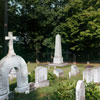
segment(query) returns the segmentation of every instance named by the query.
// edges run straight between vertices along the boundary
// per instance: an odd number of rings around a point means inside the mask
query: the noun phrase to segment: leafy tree
[[[66,51],[67,45],[70,50],[71,51],[76,54],[82,51],[83,52],[90,52],[92,48],[93,49],[98,48],[100,47],[100,41],[99,43],[100,35],[100,8],[99,6],[100,0],[74,0],[25,0],[19,0],[13,1],[15,0],[9,0],[9,10],[8,8],[9,14],[9,31],[13,31],[20,39],[19,43],[22,48],[23,48],[24,54],[36,55],[32,57],[37,59],[35,60],[40,60],[38,59],[43,58],[43,55],[46,55],[46,52],[52,52],[54,48],[54,39],[56,34],[61,34],[62,38],[63,46],[64,51]]]
[[[4,0],[0,0],[0,58],[2,54],[3,39],[3,32],[4,20]]]
[[[63,39],[63,43],[68,43],[70,48],[70,50],[74,51],[75,52],[84,51],[88,51],[92,48],[96,48],[100,47],[100,41],[99,43],[100,35],[100,9],[99,4],[100,0],[96,1],[98,0],[87,0],[89,1],[83,0],[70,0],[68,4],[64,6],[61,10],[63,15],[60,17],[64,20],[54,29],[53,33],[56,34],[58,33],[62,35]]]
[[[36,59],[40,58],[39,57],[40,51],[45,51],[47,50],[43,48],[47,46],[46,44],[48,37],[53,37],[55,36],[51,34],[54,29],[59,22],[60,21],[56,18],[58,17],[57,10],[59,10],[61,5],[58,0],[30,0],[26,1],[22,0],[16,0],[16,2],[12,0],[9,1],[13,3],[9,3],[9,20],[15,20],[12,22],[13,21],[9,21],[9,29],[10,31],[14,31],[20,38],[21,42],[22,40],[24,49],[28,52],[31,52],[31,54],[35,55]],[[51,46],[48,47],[53,48],[54,46],[54,42],[53,45],[50,41],[50,44]],[[53,41],[53,38],[52,39]]]

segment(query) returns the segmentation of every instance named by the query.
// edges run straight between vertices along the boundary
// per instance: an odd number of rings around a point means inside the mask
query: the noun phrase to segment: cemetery
[[[42,0],[0,0],[0,100],[100,100],[100,0]]]
[[[23,58],[17,55],[16,54],[14,50],[13,44],[13,40],[17,37],[14,37],[12,32],[8,32],[8,36],[4,38],[6,39],[4,40],[9,40],[8,45],[8,55],[1,59],[0,64],[0,100],[20,100],[25,98],[27,100],[30,98],[30,100],[33,98],[36,100],[81,100],[90,100],[92,95],[93,100],[96,98],[97,99],[99,98],[100,94],[100,90],[99,86],[100,82],[100,72],[99,74],[100,69],[99,65],[94,64],[86,66],[88,65],[86,64],[80,64],[64,63],[62,59],[62,52],[61,39],[60,35],[57,35],[55,41],[56,39],[55,48],[55,52],[54,62],[50,64],[51,63],[34,63],[28,62],[27,65]],[[91,94],[92,89],[94,89],[94,92]],[[59,43],[60,45],[56,44]],[[93,87],[91,86],[92,84],[93,86]]]

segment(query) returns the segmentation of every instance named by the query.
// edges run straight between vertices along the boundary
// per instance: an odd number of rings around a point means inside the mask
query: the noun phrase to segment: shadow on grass
[[[12,100],[40,100],[38,95],[37,91],[34,90],[34,91],[28,94],[20,93],[21,94],[17,93],[14,93],[14,99]]]
[[[39,93],[38,95],[37,90],[35,90],[32,92],[28,94],[22,93],[17,93],[13,90],[17,87],[17,83],[15,82],[16,83],[12,83],[10,86],[10,91],[14,91],[14,99],[11,100],[40,100],[39,97]]]

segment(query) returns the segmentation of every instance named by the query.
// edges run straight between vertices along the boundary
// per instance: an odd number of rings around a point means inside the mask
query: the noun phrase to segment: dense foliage
[[[0,0],[0,56],[1,58],[3,47],[2,49],[3,45],[3,31],[4,27],[3,29],[4,25],[4,0]]]
[[[58,87],[53,94],[47,97],[46,96],[46,100],[75,100],[76,95],[75,94],[76,82],[72,82],[66,81],[68,82],[61,82],[58,86]],[[99,85],[98,85],[94,83],[89,83],[87,84],[86,82],[85,87],[85,92],[86,100],[99,100],[100,98],[100,89]]]
[[[50,72],[48,74],[48,80],[50,80],[51,81],[56,79],[56,75]]]
[[[58,87],[55,91],[53,95],[53,97],[54,99],[52,100],[75,100],[75,90],[76,82],[73,82],[73,83],[66,81],[68,82],[64,82],[60,83]]]
[[[33,70],[28,76],[29,82],[35,82],[35,71]]]
[[[100,85],[99,87],[100,84],[88,83],[90,84],[86,84],[86,91],[85,89],[86,93],[86,100],[99,100],[100,98]]]

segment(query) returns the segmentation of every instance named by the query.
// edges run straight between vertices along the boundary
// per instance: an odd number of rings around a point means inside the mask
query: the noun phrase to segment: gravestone
[[[81,80],[80,79],[77,83],[76,88],[76,100],[85,100],[85,86],[83,81]]]
[[[35,82],[34,87],[37,88],[49,86],[49,81],[47,79],[47,68],[39,66],[39,68],[38,66],[35,70]]]
[[[56,36],[55,43],[55,52],[53,62],[54,63],[58,64],[63,63],[62,50],[61,41],[61,37],[58,33]]]
[[[83,80],[87,82],[88,83],[93,81],[94,80],[93,75],[93,69],[89,68],[86,68],[85,72],[84,70],[83,73]]]
[[[64,75],[64,74],[63,70],[59,69],[54,69],[53,73],[58,77],[63,77]]]
[[[94,83],[100,83],[100,67],[95,68],[93,69],[93,73]]]
[[[12,80],[15,78],[16,78],[16,71],[14,67],[13,70],[12,68],[9,74],[9,79]]]
[[[13,40],[17,39],[16,38],[15,36],[14,38],[12,32],[9,32],[8,34],[9,36],[4,39],[8,40],[9,38],[9,50],[7,56],[4,57],[0,62],[0,100],[3,100],[8,99],[8,96],[10,92],[9,89],[9,79],[8,79],[10,71],[12,71],[10,70],[14,68],[16,69],[17,77],[17,87],[15,89],[16,92],[21,93],[29,93],[29,89],[28,78],[28,74],[27,65],[23,58],[15,54],[13,47]]]
[[[77,66],[76,65],[72,65],[71,67],[71,71],[69,73],[69,78],[72,76],[74,76],[78,74],[79,72],[79,70]]]
[[[72,74],[71,76],[71,72],[69,72],[69,78],[71,78]]]
[[[34,83],[35,82],[31,82],[29,83],[30,89],[30,91],[34,91],[35,90]]]

